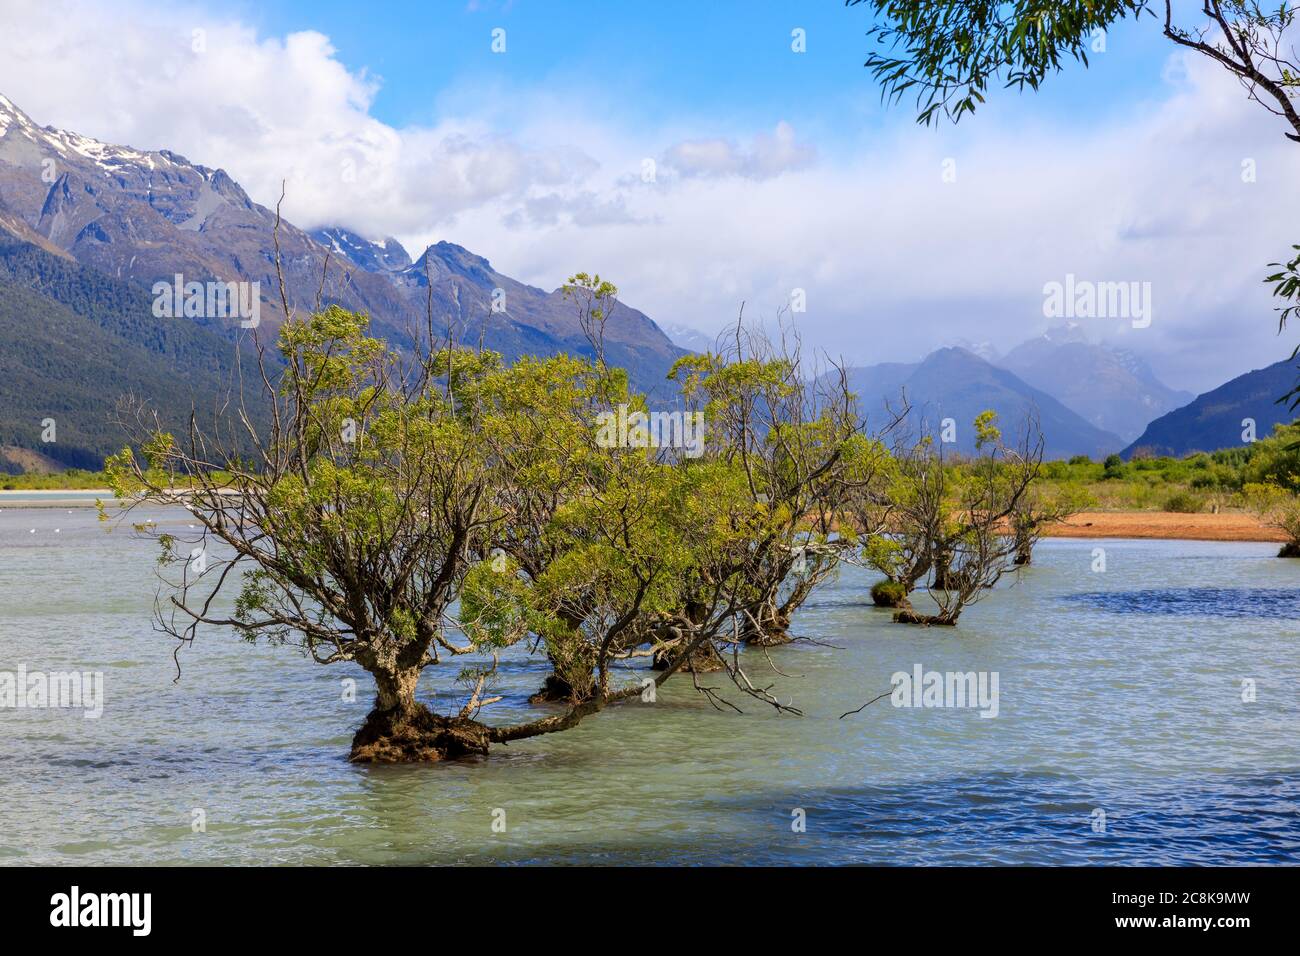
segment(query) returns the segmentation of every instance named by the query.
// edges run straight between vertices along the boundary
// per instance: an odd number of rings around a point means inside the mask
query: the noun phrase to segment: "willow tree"
[[[495,526],[490,559],[500,567],[504,561],[529,582],[538,583],[572,542],[553,533],[560,512],[570,501],[597,490],[605,479],[607,452],[594,441],[593,426],[601,413],[629,401],[626,374],[581,358],[559,355],[550,357],[522,357],[512,368],[486,376],[480,384],[482,398],[497,411],[484,438],[509,479],[497,487],[497,499],[504,519]],[[561,639],[556,630],[576,631],[593,611],[595,592],[580,582],[562,594],[555,592],[556,602],[546,610],[552,625],[530,638],[545,647],[554,669],[534,698],[534,702],[571,700],[583,697],[590,680],[581,678],[576,688],[562,675],[573,672],[590,674],[596,663],[593,656],[557,661],[555,653],[583,654],[580,643]]]
[[[362,761],[433,760],[485,752],[491,744],[564,729],[585,715],[493,727],[479,720],[481,679],[458,713],[436,714],[415,697],[421,672],[464,655],[494,653],[526,637],[528,631],[471,599],[471,618],[460,622],[450,615],[453,604],[481,570],[504,521],[513,477],[494,453],[493,437],[512,427],[502,419],[519,413],[492,400],[508,371],[497,354],[448,348],[404,357],[365,333],[366,318],[332,307],[305,320],[291,319],[281,327],[278,344],[284,370],[273,377],[262,363],[262,385],[273,405],[271,424],[261,431],[241,414],[243,436],[223,435],[221,428],[203,429],[193,417],[185,435],[166,434],[148,409],[136,408],[136,443],[106,463],[111,482],[129,511],[145,502],[185,506],[198,528],[192,536],[159,534],[163,582],[156,607],[159,627],[189,645],[202,625],[229,626],[247,639],[297,645],[319,663],[354,662],[374,677],[375,704],[352,742],[352,759]]]
[[[1016,445],[1005,444],[992,411],[976,417],[977,452],[970,460],[950,461],[928,438],[916,443],[900,464],[892,491],[895,506],[892,515],[900,539],[911,544],[908,575],[929,574],[929,594],[938,608],[934,613],[920,613],[909,605],[895,612],[895,622],[931,625],[955,625],[964,608],[976,602],[1011,569],[1019,546],[1014,522],[1041,470],[1043,440],[1034,420],[1028,420]]]
[[[788,642],[791,616],[818,584],[834,573],[847,543],[836,536],[838,515],[853,488],[870,481],[870,445],[841,368],[819,377],[802,365],[798,340],[774,340],[737,322],[731,343],[716,352],[680,358],[669,375],[679,382],[687,407],[703,416],[709,437],[700,463],[684,462],[686,468],[717,461],[740,470],[748,496],[763,521],[741,560],[729,563],[744,565],[750,593],[740,599],[745,641],[766,646]]]

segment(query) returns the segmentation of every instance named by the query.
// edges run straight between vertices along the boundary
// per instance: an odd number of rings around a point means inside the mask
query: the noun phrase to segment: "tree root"
[[[467,717],[446,717],[434,713],[422,704],[416,704],[414,708],[371,711],[365,722],[353,738],[350,760],[357,763],[400,763],[433,762],[488,754],[490,727]]]
[[[957,620],[944,618],[938,615],[921,614],[909,608],[897,611],[893,616],[893,621],[897,623],[915,624],[925,626],[955,626]]]

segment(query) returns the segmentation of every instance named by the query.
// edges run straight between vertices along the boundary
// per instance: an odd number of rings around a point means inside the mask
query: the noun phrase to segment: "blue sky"
[[[342,61],[354,70],[366,70],[383,79],[371,114],[394,126],[437,122],[446,104],[459,105],[465,90],[487,85],[585,87],[615,94],[630,117],[656,122],[685,115],[724,116],[732,125],[771,125],[783,118],[830,125],[851,116],[841,129],[848,140],[875,125],[911,116],[910,104],[905,102],[882,114],[878,87],[863,66],[871,15],[867,6],[847,8],[835,0],[799,3],[766,0],[738,3],[667,0],[655,3],[534,0],[440,0],[369,5],[359,17],[357,3],[344,0],[267,0],[235,6],[269,35],[316,29],[330,37]],[[1130,21],[1110,31],[1105,55],[1093,57],[1088,70],[1072,64],[1037,94],[999,93],[1029,115],[1097,120],[1159,92],[1167,44],[1149,17],[1139,26]],[[506,30],[507,56],[492,54],[489,35],[496,26]],[[791,56],[791,29],[806,30],[807,54]]]

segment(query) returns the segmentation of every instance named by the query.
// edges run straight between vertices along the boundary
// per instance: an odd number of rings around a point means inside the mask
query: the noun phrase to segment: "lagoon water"
[[[793,628],[816,641],[745,655],[752,675],[804,710],[804,718],[782,716],[730,692],[746,713],[717,712],[681,677],[661,688],[657,701],[613,707],[572,731],[500,747],[487,759],[417,767],[362,767],[346,763],[349,740],[369,705],[368,680],[360,670],[316,665],[289,648],[252,647],[217,629],[181,653],[182,677],[173,683],[172,641],[151,629],[155,546],[122,527],[108,533],[89,508],[26,510],[0,500],[0,671],[103,671],[106,703],[100,720],[73,710],[0,709],[0,864],[866,863],[875,864],[1260,864],[1300,862],[1300,562],[1274,559],[1276,545],[1153,541],[1046,541],[1029,571],[967,611],[956,630],[895,625],[865,598],[870,576],[851,569],[812,597]],[[895,708],[887,698],[844,720],[839,715],[890,689],[891,674],[923,670],[997,672],[999,714],[987,720],[976,709]],[[488,720],[519,719],[546,668],[520,650],[503,660],[502,702],[485,712]],[[440,710],[459,708],[458,664],[426,672],[421,692]],[[185,526],[183,513],[148,514],[169,530]],[[345,702],[341,680],[358,678],[357,702]],[[1097,547],[1106,549],[1106,572],[1091,570]],[[1242,701],[1244,679],[1255,681],[1256,700]],[[194,833],[195,810],[202,810],[207,831]],[[701,678],[725,691],[721,674]]]

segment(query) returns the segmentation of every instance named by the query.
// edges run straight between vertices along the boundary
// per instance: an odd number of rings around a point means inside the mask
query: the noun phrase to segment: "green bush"
[[[888,579],[883,579],[872,586],[870,593],[874,604],[879,607],[898,607],[906,597],[906,592],[902,584]]]
[[[1163,510],[1167,512],[1184,513],[1200,513],[1204,507],[1204,503],[1201,498],[1188,492],[1180,491],[1168,497],[1164,502]]]

